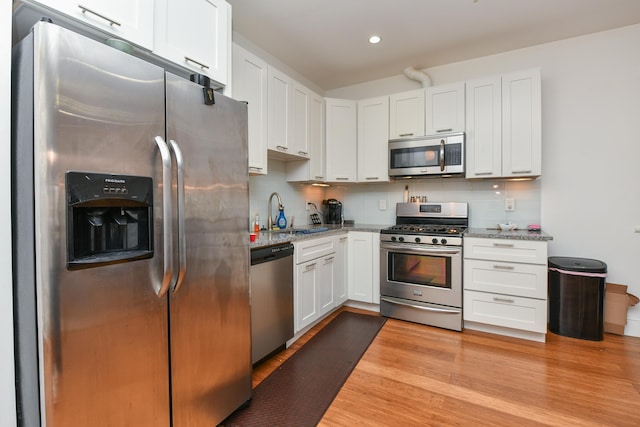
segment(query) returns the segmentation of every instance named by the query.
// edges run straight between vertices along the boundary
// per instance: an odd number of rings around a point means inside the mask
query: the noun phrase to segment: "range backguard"
[[[153,257],[153,180],[149,177],[144,177],[67,171],[66,176],[67,220],[67,268],[73,270],[149,258]]]

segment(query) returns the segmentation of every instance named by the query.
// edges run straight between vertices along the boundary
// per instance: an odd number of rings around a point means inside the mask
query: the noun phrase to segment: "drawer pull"
[[[380,178],[376,176],[377,177],[367,177],[364,179],[369,180],[377,180]]]
[[[89,13],[102,19],[108,22],[110,26],[116,26],[121,27],[121,23],[118,22],[101,14],[96,12],[81,5],[77,5],[81,10],[82,14],[84,14]]]
[[[329,263],[333,261],[334,260],[334,256],[330,256],[332,257],[325,258],[325,263]]]
[[[344,236],[346,237],[343,237],[338,240],[343,241],[344,241],[348,240],[348,236]]]
[[[414,135],[413,131],[412,133],[409,133],[399,134],[400,137],[405,137],[412,136]]]
[[[298,151],[298,154],[305,156],[308,155],[308,152],[302,151]]]
[[[336,177],[336,180],[347,181],[351,178],[345,177]]]
[[[286,151],[288,150],[288,147],[279,145],[278,145],[275,147],[279,150]]]
[[[514,303],[515,301],[514,299],[506,298],[494,297],[493,300],[497,302],[503,302],[510,303]]]
[[[494,247],[507,248],[513,248],[514,246],[514,244],[495,243],[494,243],[493,245]]]
[[[184,58],[185,62],[190,62],[197,65],[198,66],[203,69],[205,69],[205,70],[210,68],[209,66],[194,59],[186,56]]]
[[[507,270],[513,270],[514,268],[513,266],[499,265],[494,265],[493,267],[494,269]]]
[[[313,263],[308,265],[305,267],[306,272],[307,271],[309,271],[314,269],[316,265],[316,263]]]
[[[442,129],[436,130],[436,133],[451,132],[452,132],[453,129],[452,128],[448,128],[446,129]]]

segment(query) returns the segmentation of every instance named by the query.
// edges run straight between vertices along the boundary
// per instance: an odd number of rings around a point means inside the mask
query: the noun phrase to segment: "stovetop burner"
[[[398,224],[381,231],[383,233],[399,233],[417,235],[460,235],[464,232],[466,228],[455,225],[436,225],[414,224]]]

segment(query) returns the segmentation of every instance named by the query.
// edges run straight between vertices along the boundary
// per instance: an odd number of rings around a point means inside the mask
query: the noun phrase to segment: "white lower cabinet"
[[[464,327],[489,332],[544,342],[547,328],[547,241],[516,240],[464,237],[464,286],[463,309]]]
[[[296,261],[294,279],[294,328],[296,333],[308,326],[335,307],[334,289],[335,267],[335,240],[333,236],[314,239],[310,239],[294,242],[294,254]]]
[[[334,288],[335,306],[338,307],[348,300],[348,234],[344,234],[335,237],[335,246],[336,250],[335,254],[334,273]]]
[[[360,302],[376,304],[380,304],[380,252],[379,233],[356,231],[349,231],[349,299]]]

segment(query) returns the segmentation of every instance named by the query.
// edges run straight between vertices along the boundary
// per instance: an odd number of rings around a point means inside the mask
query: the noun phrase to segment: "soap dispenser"
[[[284,214],[284,208],[281,204],[279,207],[279,214],[276,223],[279,229],[285,229],[287,225],[287,220]]]

